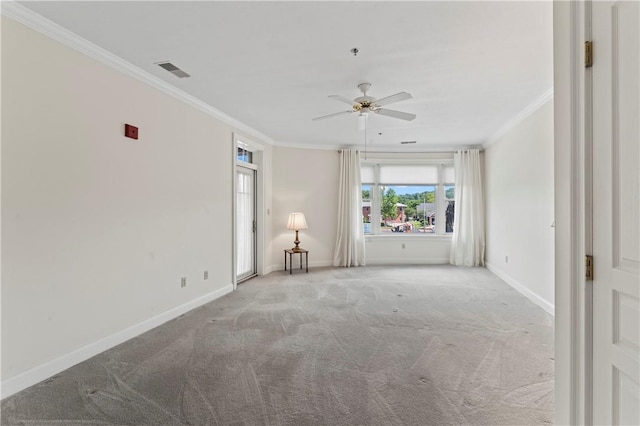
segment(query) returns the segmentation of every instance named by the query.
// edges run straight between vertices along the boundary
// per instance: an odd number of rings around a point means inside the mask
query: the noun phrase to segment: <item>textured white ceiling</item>
[[[391,151],[426,150],[481,144],[552,88],[552,1],[521,2],[352,2],[178,2],[152,1],[132,2],[32,1],[20,3],[28,8],[274,139],[279,144],[321,147],[363,145],[365,135],[357,129],[356,113],[312,123],[311,118],[350,108],[327,97],[334,93],[351,99],[360,95],[356,84],[365,81],[373,83],[369,95],[380,98],[405,90],[414,98],[387,107],[418,115],[412,123],[373,114],[368,121],[368,147]],[[153,64],[167,59],[192,76],[181,80]],[[416,140],[417,145],[399,145],[405,140]],[[355,58],[349,51],[355,46],[361,51]]]

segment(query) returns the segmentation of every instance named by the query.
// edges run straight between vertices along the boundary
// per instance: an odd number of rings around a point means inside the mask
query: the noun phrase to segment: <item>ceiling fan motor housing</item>
[[[371,88],[371,83],[366,82],[362,82],[357,86],[363,94],[363,96],[354,99],[355,103],[353,107],[355,111],[366,112],[372,111],[375,106],[375,98],[367,95],[367,91]]]
[[[355,99],[354,100],[355,103],[354,108],[354,110],[357,106],[359,108],[355,110],[359,110],[361,108],[370,108],[374,106],[375,106],[375,98],[368,96],[363,96]]]

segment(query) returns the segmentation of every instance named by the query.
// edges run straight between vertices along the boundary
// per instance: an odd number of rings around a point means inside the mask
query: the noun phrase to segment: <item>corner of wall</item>
[[[550,100],[553,99],[554,89],[553,86],[516,115],[501,127],[482,144],[482,148],[486,149],[497,141],[527,118],[533,114]]]
[[[535,304],[539,306],[552,316],[555,316],[555,306],[530,290],[524,285],[500,269],[489,263],[486,263],[486,268],[516,290],[522,294]]]
[[[144,333],[198,307],[215,300],[233,291],[233,284],[229,284],[219,289],[164,312],[104,338],[68,353],[41,365],[4,380],[0,384],[1,399],[3,399],[40,382],[115,346]]]

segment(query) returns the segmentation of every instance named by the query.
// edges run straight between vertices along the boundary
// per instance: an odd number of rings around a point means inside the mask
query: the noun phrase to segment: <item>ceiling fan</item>
[[[351,105],[352,109],[318,117],[311,119],[314,121],[358,112],[360,116],[366,116],[371,112],[382,115],[409,121],[415,119],[416,115],[409,113],[382,108],[383,106],[413,98],[408,92],[402,92],[379,99],[377,99],[367,95],[367,92],[370,88],[372,84],[364,82],[357,86],[363,95],[352,100],[339,95],[330,95],[329,97],[338,101]]]

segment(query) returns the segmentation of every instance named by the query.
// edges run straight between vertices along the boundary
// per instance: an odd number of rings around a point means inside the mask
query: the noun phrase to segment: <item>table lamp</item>
[[[294,240],[295,246],[291,249],[295,252],[299,252],[301,250],[299,246],[300,242],[298,236],[298,231],[304,229],[308,229],[308,228],[304,214],[299,212],[294,213],[290,213],[287,228],[288,229],[297,231],[296,232],[295,242]]]

